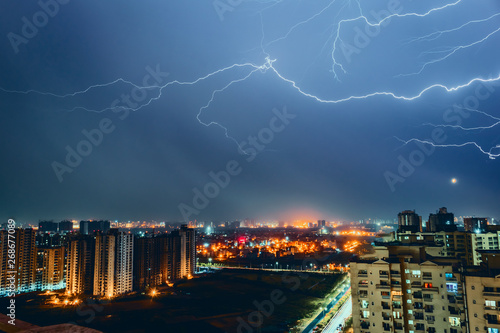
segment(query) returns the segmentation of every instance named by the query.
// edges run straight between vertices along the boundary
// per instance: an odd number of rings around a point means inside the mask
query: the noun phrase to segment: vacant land
[[[71,322],[106,332],[125,332],[129,333],[150,332],[237,332],[240,326],[240,332],[287,332],[289,326],[293,326],[297,320],[307,316],[315,309],[314,305],[333,289],[342,278],[342,274],[332,275],[286,273],[278,273],[238,270],[224,270],[219,272],[202,277],[180,282],[173,287],[159,288],[160,294],[154,297],[138,294],[106,302],[87,299],[76,306],[62,306],[44,305],[48,296],[30,294],[16,297],[16,313],[18,318],[40,326],[46,326],[60,323]],[[254,323],[262,320],[259,329],[249,325],[249,320]],[[256,312],[260,305],[265,315]]]

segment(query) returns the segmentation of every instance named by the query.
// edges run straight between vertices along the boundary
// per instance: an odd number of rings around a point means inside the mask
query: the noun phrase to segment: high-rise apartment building
[[[139,290],[144,290],[167,282],[168,269],[167,242],[168,238],[167,234],[162,236],[150,237],[137,237],[134,241],[134,289]]]
[[[414,210],[406,210],[398,214],[398,231],[401,232],[421,232],[422,230],[422,217],[417,214],[416,214]]]
[[[117,232],[115,235],[115,263],[114,294],[117,295],[123,294],[133,290],[133,261],[134,239],[132,234],[121,232]]]
[[[95,254],[94,277],[94,282],[93,295],[98,295],[108,297],[112,297],[132,291],[133,285],[133,265],[132,261],[133,257],[133,235],[117,231],[117,229],[113,229],[106,234],[99,234],[95,236]]]
[[[488,224],[488,219],[486,218],[466,217],[467,218],[463,218],[465,231],[474,232],[476,233],[485,232],[487,228]]]
[[[195,239],[196,233],[195,229],[189,228],[185,225],[184,225],[178,230],[173,231],[168,242],[168,250],[169,280],[175,280],[185,278],[191,278],[195,271],[196,263],[196,248]]]
[[[37,290],[56,290],[65,288],[65,247],[60,247],[45,248],[37,247]]]
[[[93,294],[94,283],[95,249],[95,237],[79,235],[72,238],[68,243],[67,258],[67,262],[66,266],[67,270],[66,277],[66,291],[71,294]]]
[[[107,297],[113,297],[131,291],[133,286],[133,235],[117,231],[116,229],[111,229],[107,234],[99,233],[93,236],[89,236],[79,235],[70,241],[68,246],[67,275],[67,291],[71,294],[84,294],[97,295]]]
[[[500,235],[500,231],[492,231],[486,230],[485,232],[479,233],[473,232],[469,232],[465,233],[466,239],[466,262],[467,266],[474,266],[479,265],[482,261],[482,257],[479,251],[486,250],[496,250],[500,249],[499,245]]]
[[[7,289],[14,284],[16,293],[22,293],[36,291],[36,280],[37,254],[35,244],[35,230],[31,229],[15,229],[14,233],[9,234],[9,232],[5,230],[0,231],[0,295],[5,294]],[[11,258],[12,251],[14,251],[14,259]],[[15,243],[14,249],[10,246]]]
[[[351,277],[353,312],[353,325],[355,333],[382,332],[402,332],[459,333],[464,332],[465,314],[460,310],[463,306],[463,298],[459,272],[460,261],[449,258],[432,257],[427,254],[425,246],[386,246],[385,255],[375,256],[368,258],[357,258],[351,261]]]
[[[39,221],[39,226],[38,231],[43,232],[54,232],[54,233],[58,231],[58,223],[51,221],[41,221],[40,223]]]
[[[65,233],[72,232],[73,230],[73,223],[70,221],[64,220],[66,221],[61,221],[59,224],[59,232],[61,233]]]
[[[81,221],[80,224],[80,234],[85,235],[89,235],[100,232],[103,233],[107,233],[110,229],[110,221],[100,220],[98,221]]]
[[[469,332],[500,333],[500,251],[480,251],[483,257],[481,266],[474,269],[468,269],[465,274],[465,283],[468,317]]]
[[[443,231],[456,231],[457,227],[454,221],[454,214],[448,212],[446,207],[442,207],[436,214],[430,214],[429,219],[426,226],[426,231],[436,232]]]

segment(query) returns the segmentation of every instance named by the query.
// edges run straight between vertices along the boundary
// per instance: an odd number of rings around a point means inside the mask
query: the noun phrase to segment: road
[[[343,287],[342,291],[333,299],[329,302],[327,306],[325,311],[320,311],[316,317],[308,324],[306,328],[301,331],[304,333],[311,333],[316,326],[325,316],[337,303],[350,289],[350,287],[349,282],[345,282],[339,286]]]
[[[345,322],[352,312],[352,297],[349,297],[349,298],[340,309],[325,328],[322,333],[335,333],[339,331],[337,329],[340,324],[344,325]]]

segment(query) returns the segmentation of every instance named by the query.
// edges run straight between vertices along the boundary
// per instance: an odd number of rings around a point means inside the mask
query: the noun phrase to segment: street
[[[349,298],[340,309],[325,328],[322,333],[335,333],[339,331],[337,329],[340,324],[344,325],[345,322],[352,312],[352,297],[349,297]]]

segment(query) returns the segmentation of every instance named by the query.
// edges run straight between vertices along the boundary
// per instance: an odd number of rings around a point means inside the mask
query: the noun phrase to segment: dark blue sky
[[[40,219],[85,218],[180,220],[189,215],[189,219],[295,218],[328,219],[394,218],[399,211],[412,208],[425,217],[443,205],[457,215],[500,217],[500,162],[479,150],[475,143],[495,158],[500,149],[489,150],[500,144],[499,121],[500,80],[485,84],[472,79],[491,79],[500,76],[500,5],[495,1],[358,1],[278,1],[206,2],[181,0],[163,1],[46,1],[45,15],[40,4],[7,0],[0,14],[1,56],[0,99],[0,220],[14,217],[23,223]],[[229,162],[233,167],[228,186],[214,188],[210,174],[227,169]],[[71,166],[66,162],[67,147],[76,151],[78,147],[87,154]],[[386,91],[410,100],[381,95],[332,103],[353,96],[363,96]],[[138,89],[126,82],[109,83],[121,78],[137,85],[169,85],[160,89]],[[463,145],[459,147],[436,147],[405,140],[431,140],[440,145]],[[449,92],[437,86],[412,99],[432,84],[463,88]],[[102,85],[73,96],[57,97],[28,90],[64,95],[82,91],[96,84]],[[192,82],[214,72],[218,73],[194,84],[167,84],[173,81]],[[195,189],[204,191],[206,184],[211,198],[200,199]],[[391,12],[400,15],[372,26]],[[82,131],[93,133],[96,144],[91,144]],[[219,71],[233,64],[253,64]],[[254,151],[247,137],[256,137]],[[272,68],[266,67],[266,58],[272,60]],[[101,137],[94,129],[105,130]],[[241,154],[239,143],[248,155]]]

